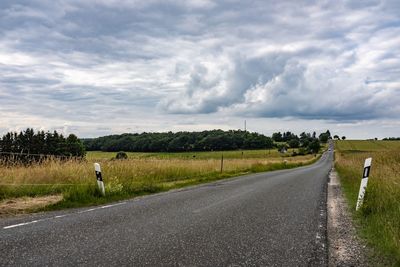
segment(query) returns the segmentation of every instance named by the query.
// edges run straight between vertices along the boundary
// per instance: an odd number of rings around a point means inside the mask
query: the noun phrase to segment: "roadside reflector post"
[[[101,168],[99,163],[94,163],[95,172],[97,181],[98,187],[103,196],[105,196],[105,189],[101,172]]]
[[[356,210],[359,210],[363,202],[364,197],[366,189],[368,182],[369,175],[371,166],[372,158],[367,158],[364,163],[363,176],[362,178],[357,201]]]
[[[221,162],[220,171],[222,174],[223,170],[223,166],[224,160],[223,153],[221,157]]]

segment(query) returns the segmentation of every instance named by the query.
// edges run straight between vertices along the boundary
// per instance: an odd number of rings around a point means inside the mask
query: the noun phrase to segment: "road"
[[[126,265],[133,266],[325,266],[327,262],[326,227],[326,191],[328,176],[332,163],[332,152],[326,152],[316,164],[300,168],[248,175],[173,191],[143,197],[103,206],[38,214],[17,218],[0,220],[0,266],[69,266],[73,265],[108,266]]]

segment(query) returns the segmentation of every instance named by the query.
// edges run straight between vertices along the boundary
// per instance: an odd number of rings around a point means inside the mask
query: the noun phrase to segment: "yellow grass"
[[[362,209],[358,215],[360,219],[359,221],[363,229],[363,233],[369,242],[381,252],[394,260],[394,264],[400,264],[400,142],[392,141],[338,141],[336,146],[338,151],[336,153],[336,167],[339,173],[347,196],[351,205],[351,209],[354,211],[362,174],[364,161],[367,157],[372,157],[372,164],[367,191]]]
[[[9,167],[0,164],[0,200],[53,195],[62,194],[64,200],[44,209],[54,209],[98,204],[171,189],[206,182],[253,172],[268,171],[296,167],[311,163],[317,159],[312,155],[289,157],[279,155],[275,157],[238,158],[233,153],[224,161],[222,173],[220,154],[209,153],[210,159],[204,158],[207,154],[195,158],[178,155],[162,155],[135,157],[125,160],[112,160],[102,154],[98,157],[88,157],[88,160],[75,160],[63,161],[52,159],[42,163],[29,166],[16,165]],[[101,163],[106,195],[102,197],[97,188],[93,163],[95,162]]]
[[[72,160],[65,162],[54,160],[50,160],[42,164],[38,164],[27,167],[23,166],[6,167],[0,165],[0,184],[11,184],[15,185],[32,184],[92,184],[95,179],[93,163],[98,161],[101,165],[104,179],[106,183],[113,180],[123,180],[127,182],[143,182],[143,180],[169,181],[174,180],[207,174],[220,171],[221,159],[216,159],[200,160],[143,158],[132,158],[134,159],[122,160],[93,159],[85,161]],[[223,168],[224,172],[238,172],[247,171],[255,164],[264,164],[281,163],[285,160],[288,163],[305,163],[314,157],[310,155],[305,156],[289,157],[281,157],[261,159],[224,159],[224,163]]]
[[[203,152],[191,153],[129,153],[128,160],[112,160],[116,153],[98,152],[89,152],[86,160],[76,160],[62,161],[55,159],[49,159],[42,163],[29,166],[18,165],[10,166],[0,164],[0,200],[14,199],[20,197],[31,197],[55,195],[63,194],[63,201],[54,204],[51,208],[57,208],[74,207],[97,204],[133,197],[139,195],[163,191],[175,188],[206,182],[253,172],[267,171],[297,167],[314,162],[318,158],[310,155],[291,157],[289,153],[282,155],[276,151],[258,150],[246,151]],[[104,198],[97,189],[94,168],[95,161],[101,165],[106,194]],[[223,171],[221,173],[221,157],[224,153]]]

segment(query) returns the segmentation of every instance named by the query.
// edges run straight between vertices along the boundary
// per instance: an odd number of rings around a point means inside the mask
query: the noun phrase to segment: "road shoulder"
[[[350,215],[347,203],[343,196],[340,183],[337,172],[333,169],[332,169],[329,175],[327,208],[328,212],[328,234],[329,256],[329,266],[368,266],[366,258],[366,248],[358,237]]]

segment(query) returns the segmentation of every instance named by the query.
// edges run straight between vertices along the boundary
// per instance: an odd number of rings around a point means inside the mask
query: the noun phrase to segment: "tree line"
[[[52,132],[47,132],[41,131],[35,132],[33,129],[29,128],[24,131],[19,132],[9,132],[2,136],[0,140],[0,154],[3,158],[12,156],[14,157],[19,154],[22,158],[26,159],[30,155],[29,159],[35,159],[39,156],[50,156],[48,155],[63,157],[84,157],[86,152],[82,142],[80,140],[76,135],[72,134],[65,138],[64,136],[56,131]]]
[[[326,143],[331,136],[329,131],[322,133],[317,138],[315,132],[312,134],[303,132],[298,136],[290,132],[279,133],[275,133],[270,137],[258,133],[239,130],[231,130],[227,131],[219,130],[210,130],[212,131],[192,132],[139,133],[129,133],[118,135],[112,135],[88,139],[82,139],[84,145],[87,151],[98,151],[115,152],[119,151],[136,152],[177,152],[200,151],[216,151],[227,150],[250,149],[268,149],[277,148],[281,150],[283,148],[303,148],[303,153],[316,153],[320,147],[320,142]]]
[[[29,128],[24,131],[18,132],[7,132],[0,140],[0,154],[4,160],[5,155],[14,155],[18,154],[22,157],[27,158],[21,155],[50,155],[62,157],[84,157],[87,151],[101,151],[116,152],[120,151],[133,152],[178,152],[201,151],[214,151],[248,149],[269,149],[278,148],[281,152],[290,148],[299,148],[298,154],[318,153],[320,146],[320,142],[325,143],[331,138],[330,132],[321,133],[318,137],[314,131],[312,134],[303,132],[299,136],[291,132],[278,133],[273,133],[271,137],[258,133],[239,130],[231,130],[227,131],[219,130],[215,130],[196,132],[189,132],[137,133],[129,133],[117,135],[112,135],[95,138],[85,139],[79,140],[76,135],[72,134],[65,138],[64,136],[56,131],[52,132],[47,132],[41,131],[35,132],[33,129]]]
[[[381,140],[388,141],[400,141],[400,137],[390,137],[386,138],[384,138]]]
[[[246,131],[238,130],[222,131],[224,130],[210,130],[212,131],[192,132],[174,132],[152,133],[130,133],[118,135],[114,135],[82,140],[87,151],[94,151],[98,150],[112,152],[122,151],[137,152],[175,152],[198,151],[211,151],[226,150],[249,149],[269,149],[274,147],[274,142],[271,138],[259,133],[251,133]]]
[[[325,133],[320,133],[318,138],[316,132],[310,133],[302,132],[299,136],[289,131],[283,133],[279,132],[273,133],[272,136],[273,141],[277,142],[278,144],[277,146],[280,151],[285,150],[289,148],[299,148],[299,152],[295,152],[294,154],[303,154],[316,153],[320,150],[321,144],[319,143],[327,143],[329,139],[332,139],[331,134],[328,129]]]
[[[313,140],[318,140],[325,144],[331,137],[331,134],[329,130],[325,131],[327,132],[321,133],[319,134],[318,139],[315,130],[311,135],[310,133],[302,132],[299,137],[295,134],[289,131],[281,133],[282,132],[277,132],[272,134],[272,139],[276,142],[291,142],[292,140],[296,140],[304,142],[309,142]]]

